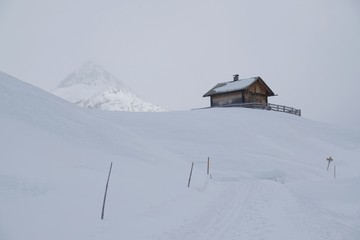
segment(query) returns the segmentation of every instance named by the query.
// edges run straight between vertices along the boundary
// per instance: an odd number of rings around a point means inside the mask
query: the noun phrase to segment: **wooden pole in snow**
[[[334,180],[336,177],[336,165],[334,165]]]
[[[190,185],[192,174],[194,163],[195,162],[192,162],[190,174],[188,182],[188,187],[189,189]]]
[[[108,176],[106,185],[104,197],[103,202],[102,211],[101,218],[103,221],[104,217],[104,214],[106,199],[108,187],[110,176],[111,175],[112,165],[113,164],[111,161],[111,163]]]
[[[329,168],[330,164],[333,160],[331,156],[325,159],[329,162],[328,163],[327,170],[329,170]]]
[[[210,165],[209,167],[210,161],[208,156],[207,165],[207,175],[209,175],[209,171]]]

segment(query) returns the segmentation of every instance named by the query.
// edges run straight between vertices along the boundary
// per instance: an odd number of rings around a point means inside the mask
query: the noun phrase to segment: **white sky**
[[[270,102],[301,108],[304,117],[320,121],[336,123],[360,128],[360,108],[357,93],[360,87],[360,1],[354,0],[277,0],[273,1],[211,0],[82,0],[0,0],[0,70],[46,90],[52,90],[71,72],[90,60],[97,62],[145,99],[156,104],[176,110],[181,110],[209,106],[209,99],[201,96],[218,82],[231,81],[233,74],[238,73],[241,78],[261,76],[273,91],[280,96],[270,98]]]

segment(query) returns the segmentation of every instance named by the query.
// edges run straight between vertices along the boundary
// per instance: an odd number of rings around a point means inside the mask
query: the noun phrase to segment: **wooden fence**
[[[244,103],[242,104],[236,104],[224,105],[221,107],[242,107],[246,108],[261,109],[266,110],[277,111],[292,114],[299,116],[301,116],[301,109],[294,109],[296,108],[286,106],[268,103],[262,104],[264,103]]]

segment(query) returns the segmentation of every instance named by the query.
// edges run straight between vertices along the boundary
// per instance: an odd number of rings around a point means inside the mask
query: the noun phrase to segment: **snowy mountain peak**
[[[77,84],[82,84],[92,86],[110,87],[123,88],[127,88],[126,85],[116,78],[97,63],[93,61],[87,61],[82,67],[70,74],[60,83],[59,88],[68,87]]]
[[[147,102],[140,98],[122,82],[116,78],[98,64],[92,61],[88,61],[79,69],[68,75],[53,92],[56,95],[62,98],[85,108],[100,109],[100,110],[119,111],[148,112],[162,112],[167,110],[151,103]]]

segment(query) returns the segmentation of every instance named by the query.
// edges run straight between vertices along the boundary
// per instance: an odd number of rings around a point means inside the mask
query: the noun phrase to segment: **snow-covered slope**
[[[310,239],[315,240],[360,239],[360,194],[358,190],[360,179],[360,131],[315,122],[288,114],[248,109],[212,109],[180,112],[154,113],[141,113],[94,111],[79,108],[52,95],[0,72],[0,183],[0,239],[18,240],[26,239],[51,240],[126,239],[200,239],[212,240],[225,239],[293,239],[297,240]],[[114,163],[111,175],[104,220],[100,220],[103,196],[110,161]],[[191,162],[195,162],[190,188],[187,187]],[[328,172],[325,158],[331,155],[334,160]],[[206,161],[210,157],[210,176],[206,176]],[[336,179],[332,176],[335,164],[337,171]]]
[[[166,109],[145,101],[139,97],[122,82],[110,74],[99,65],[91,61],[89,61],[76,71],[72,73],[62,81],[58,87],[52,92],[56,95],[62,98],[85,108],[100,109],[100,110],[119,111],[146,112],[161,112],[166,111]]]

